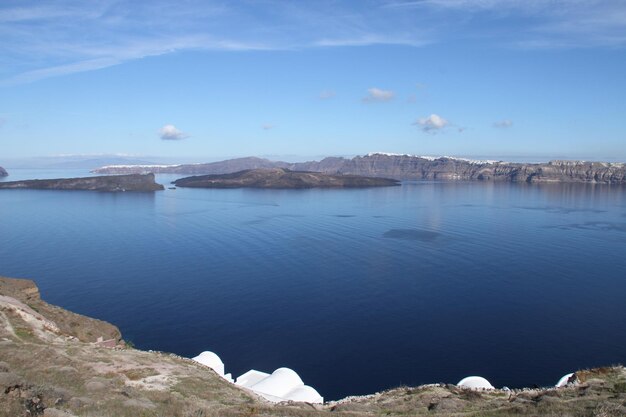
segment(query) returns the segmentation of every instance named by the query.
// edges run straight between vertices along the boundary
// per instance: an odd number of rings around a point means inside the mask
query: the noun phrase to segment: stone
[[[53,408],[46,408],[43,413],[43,417],[76,417],[75,415],[65,411],[59,409]]]

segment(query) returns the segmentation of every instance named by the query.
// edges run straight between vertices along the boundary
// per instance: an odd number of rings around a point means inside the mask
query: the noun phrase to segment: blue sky
[[[626,1],[533,0],[313,1],[249,1],[229,2],[195,1],[3,1],[0,5],[0,158],[78,154],[91,155],[109,154],[204,159],[253,155],[288,155],[304,158],[328,155],[351,155],[377,151],[430,155],[615,160],[626,160]]]

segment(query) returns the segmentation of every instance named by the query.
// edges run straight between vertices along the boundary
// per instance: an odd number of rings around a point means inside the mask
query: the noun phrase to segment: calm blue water
[[[167,190],[154,194],[0,190],[0,275],[35,279],[49,302],[114,323],[140,348],[168,351],[191,357],[207,349],[219,354],[234,377],[252,368],[267,371],[283,366],[291,367],[328,399],[367,393],[404,384],[455,382],[470,374],[482,375],[498,386],[551,385],[564,374],[583,367],[624,362],[626,336],[626,191],[625,187],[467,183],[406,183],[401,187],[358,190]],[[69,176],[64,173],[20,171],[11,178]]]

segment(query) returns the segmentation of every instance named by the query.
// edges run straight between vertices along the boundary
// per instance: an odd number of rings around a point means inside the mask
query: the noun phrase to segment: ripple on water
[[[548,228],[564,230],[583,230],[606,231],[613,231],[626,232],[626,223],[614,222],[592,221],[587,222],[562,225],[548,226]]]
[[[383,234],[383,237],[396,239],[416,241],[428,242],[436,240],[440,235],[440,233],[427,230],[415,229],[390,229]]]

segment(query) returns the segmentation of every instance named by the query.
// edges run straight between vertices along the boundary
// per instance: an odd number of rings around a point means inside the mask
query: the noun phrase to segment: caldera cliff
[[[353,158],[330,157],[317,161],[290,163],[251,157],[203,164],[195,164],[164,166],[106,166],[93,171],[102,174],[143,173],[148,172],[186,174],[226,174],[248,169],[265,168],[281,168],[296,171],[318,172],[333,175],[352,175],[389,178],[400,180],[489,181],[497,181],[539,183],[558,182],[612,184],[626,184],[626,165],[622,163],[571,161],[556,160],[545,163],[515,163],[496,161],[476,161],[458,158],[446,157],[437,158],[379,153],[373,153],[363,156],[357,156]]]

